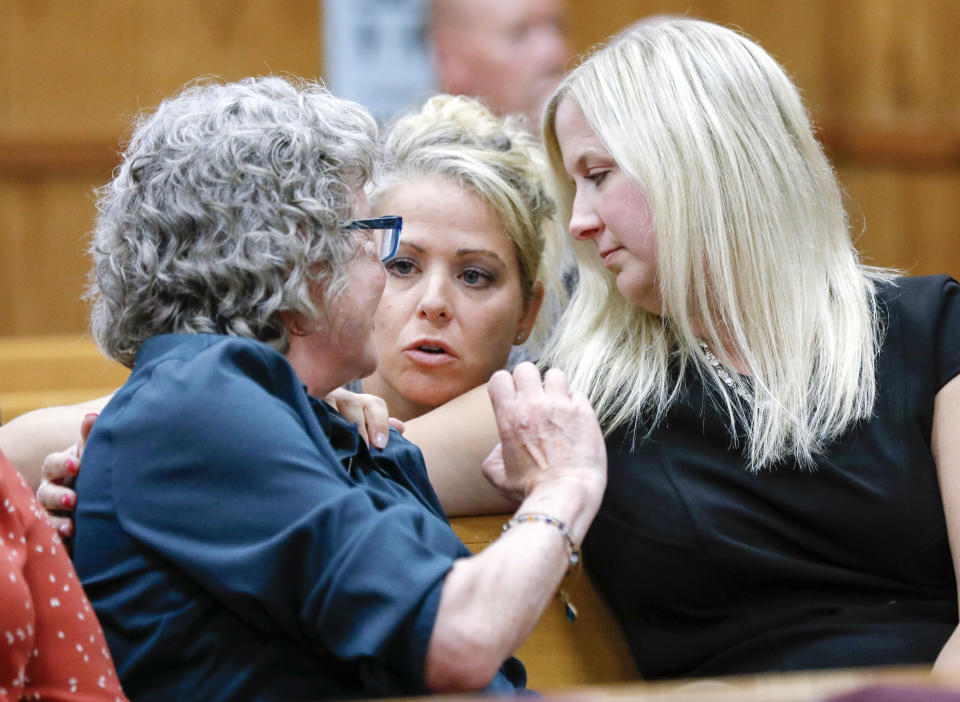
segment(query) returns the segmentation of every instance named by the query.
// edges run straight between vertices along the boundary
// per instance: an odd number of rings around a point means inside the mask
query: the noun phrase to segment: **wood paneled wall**
[[[80,4],[58,0],[0,0],[0,335],[81,332],[86,326],[86,309],[80,298],[88,262],[82,251],[94,216],[93,188],[106,182],[131,116],[199,75],[216,75],[229,79],[269,72],[316,76],[320,68],[320,0],[88,0]],[[954,45],[960,30],[960,0],[634,0],[567,0],[572,47],[579,53],[642,16],[659,13],[680,13],[738,26],[759,41],[785,65],[803,91],[848,194],[855,226],[864,231],[858,242],[870,261],[922,273],[945,271],[960,276],[960,244],[956,224],[960,219],[960,53]]]
[[[107,182],[132,118],[139,109],[153,106],[188,81],[204,75],[232,79],[272,72],[317,77],[320,64],[320,6],[318,0],[89,0],[81,3],[58,0],[0,0],[0,335],[83,332],[88,311],[81,299],[88,262],[83,250],[95,213],[93,189]]]

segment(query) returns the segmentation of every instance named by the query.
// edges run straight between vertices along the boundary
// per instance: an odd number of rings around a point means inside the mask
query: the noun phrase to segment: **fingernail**
[[[76,475],[78,472],[78,468],[76,462],[72,459],[67,459],[66,464],[65,463],[67,469],[71,474]]]
[[[89,417],[98,417],[98,413],[94,412],[92,412],[85,415],[84,414],[84,419],[88,418]]]
[[[374,444],[377,448],[381,449],[385,447],[387,443],[387,437],[383,432],[375,434],[377,435],[374,438]]]
[[[72,524],[68,523],[66,524],[62,524],[58,527],[58,531],[62,536],[71,537],[73,534],[73,529]]]
[[[60,500],[61,504],[65,507],[70,507],[72,503],[71,495],[67,494],[63,494]]]

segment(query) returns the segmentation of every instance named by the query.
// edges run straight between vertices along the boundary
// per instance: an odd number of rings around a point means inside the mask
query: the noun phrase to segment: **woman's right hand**
[[[41,482],[37,492],[37,499],[48,515],[58,533],[63,537],[72,537],[74,532],[72,513],[76,506],[77,496],[72,487],[79,472],[83,448],[97,415],[92,413],[85,416],[81,423],[80,441],[63,451],[51,453],[45,457],[41,469]]]
[[[359,433],[366,443],[378,449],[386,448],[389,437],[389,431],[391,427],[401,433],[405,432],[403,422],[389,415],[386,403],[382,398],[371,394],[355,393],[342,388],[337,388],[325,397],[324,401],[338,411],[343,417],[357,425]]]
[[[484,474],[503,494],[518,499],[528,500],[537,491],[540,500],[568,502],[568,496],[585,509],[585,525],[589,524],[599,506],[606,484],[606,454],[604,440],[596,417],[586,397],[577,392],[570,392],[565,375],[558,369],[548,369],[541,383],[539,371],[531,363],[521,363],[511,374],[500,370],[491,377],[488,386],[502,443],[484,461]]]

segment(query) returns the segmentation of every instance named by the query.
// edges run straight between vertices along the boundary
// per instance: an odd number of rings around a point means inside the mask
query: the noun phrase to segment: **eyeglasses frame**
[[[379,258],[383,262],[388,261],[395,256],[398,249],[400,237],[402,230],[402,217],[394,215],[386,215],[381,217],[366,219],[359,219],[348,222],[343,225],[346,230],[365,230],[382,229],[390,231],[390,249],[388,254]]]

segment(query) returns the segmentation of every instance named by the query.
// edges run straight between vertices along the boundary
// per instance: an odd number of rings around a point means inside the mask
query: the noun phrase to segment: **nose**
[[[569,230],[572,237],[579,240],[589,240],[597,237],[602,232],[602,221],[592,206],[586,200],[579,190],[574,199],[569,226]]]
[[[425,319],[435,324],[445,324],[453,318],[453,308],[450,298],[449,282],[444,274],[439,271],[432,272],[426,271],[421,280],[422,291],[420,297],[417,312],[418,317]]]

